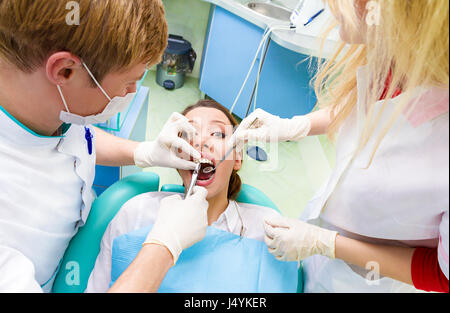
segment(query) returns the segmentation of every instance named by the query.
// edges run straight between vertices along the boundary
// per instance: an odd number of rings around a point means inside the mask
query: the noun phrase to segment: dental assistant
[[[305,292],[413,292],[418,290],[448,292],[449,253],[449,53],[448,40],[449,4],[447,0],[423,1],[391,0],[343,0],[328,2],[339,26],[342,43],[336,55],[319,68],[315,84],[320,109],[305,116],[283,119],[258,109],[242,122],[234,137],[241,143],[250,139],[263,140],[298,141],[308,135],[328,134],[336,136],[336,164],[330,177],[304,209],[300,220],[287,218],[272,218],[265,221],[265,240],[271,253],[281,260],[303,260]],[[372,23],[374,2],[377,7],[376,23]],[[249,127],[256,117],[259,121],[256,130]]]
[[[70,25],[66,20],[67,11],[65,2],[41,0],[5,0],[0,3],[0,261],[0,292],[47,292],[51,290],[53,280],[68,243],[87,219],[94,197],[92,190],[96,164],[111,166],[136,165],[141,167],[160,166],[192,170],[196,165],[187,159],[200,157],[199,153],[185,141],[178,137],[179,131],[191,136],[196,131],[183,116],[176,113],[172,115],[155,141],[140,143],[117,138],[91,125],[104,122],[125,108],[133,98],[138,80],[142,77],[147,67],[158,62],[167,44],[167,26],[162,2],[158,0],[103,1],[78,1],[80,8],[80,25]],[[169,197],[161,203],[154,229],[148,236],[137,258],[112,287],[110,291],[156,291],[160,283],[183,249],[202,239],[207,230],[207,206],[205,188],[196,187],[191,198],[182,201],[179,196]],[[186,157],[182,159],[173,150],[182,150]],[[119,18],[126,12],[127,18]]]

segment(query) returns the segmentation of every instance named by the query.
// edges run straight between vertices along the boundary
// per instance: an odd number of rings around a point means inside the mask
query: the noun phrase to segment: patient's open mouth
[[[201,167],[198,176],[197,185],[202,186],[206,186],[210,184],[211,184],[214,179],[215,173],[215,171],[209,172],[210,173],[205,173],[204,174],[203,169],[213,167],[215,166],[214,161],[205,158],[201,158],[203,159],[200,159]]]

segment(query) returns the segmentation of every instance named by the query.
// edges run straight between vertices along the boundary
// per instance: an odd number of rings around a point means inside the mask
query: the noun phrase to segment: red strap
[[[390,69],[385,83],[385,87],[381,96],[379,100],[383,100],[386,98],[387,94],[388,91],[392,81],[392,73]],[[401,94],[402,92],[401,88],[397,87],[394,92],[392,96],[392,98],[394,98]]]
[[[437,252],[437,248],[424,248],[420,247],[415,249],[412,259],[411,272],[413,283],[415,288],[426,291],[444,292],[449,293],[449,282],[441,270],[439,265]]]

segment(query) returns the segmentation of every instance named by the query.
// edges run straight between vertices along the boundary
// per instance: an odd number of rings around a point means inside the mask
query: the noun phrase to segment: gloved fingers
[[[264,220],[264,227],[265,235],[268,239],[273,240],[275,237],[276,233],[274,228]]]
[[[264,125],[256,129],[251,129],[244,133],[245,137],[247,141],[255,141],[266,142],[270,142],[271,138],[270,134],[271,130],[268,125]]]
[[[183,200],[180,194],[174,194],[176,195],[167,196],[169,197],[164,197],[161,201],[161,203],[165,202],[169,202],[174,201]]]
[[[238,133],[235,133],[234,139],[234,143],[238,145],[240,144],[242,146],[249,141],[255,141],[268,142],[270,139],[269,133],[269,129],[265,126],[261,126],[263,127],[256,129],[242,130]]]
[[[269,253],[271,253],[277,260],[281,261],[285,261],[286,259],[285,253],[281,250],[278,248],[268,248]]]
[[[185,119],[174,122],[171,126],[174,130],[174,131],[177,135],[181,132],[185,135],[186,139],[187,140],[191,140],[193,137],[196,131],[195,127],[189,123],[189,122],[186,117]]]
[[[268,121],[272,116],[271,114],[259,108],[258,108],[240,123],[242,124],[244,129],[248,129],[251,127],[261,127],[262,125],[267,123]],[[259,120],[255,122],[255,119]]]
[[[253,112],[247,117],[242,120],[238,128],[238,130],[245,130],[249,129],[250,126],[254,121],[256,117],[257,119],[258,115],[261,120],[261,116],[259,116],[260,115],[258,109],[257,110]]]
[[[206,188],[199,186],[194,186],[192,192],[190,199],[195,200],[202,200],[206,201],[206,198],[208,194],[208,192]]]
[[[271,247],[269,248],[269,252],[273,255],[274,255],[277,260],[283,261],[287,260],[285,245],[286,244],[282,241],[278,240],[279,241],[274,244],[275,247]]]
[[[172,124],[177,122],[180,121],[186,121],[189,125],[189,122],[187,118],[185,116],[178,112],[173,112],[169,118],[167,122],[168,124]]]
[[[195,127],[189,123],[189,120],[184,116],[177,112],[174,112],[170,117],[163,128],[162,132],[165,136],[169,135],[169,137],[174,136],[178,137],[181,132],[184,138],[188,141],[192,139],[196,131]]]
[[[256,129],[260,128],[265,125],[265,120],[264,113],[268,114],[261,109],[257,109],[241,122],[238,127],[235,131],[233,135],[234,139],[234,141],[241,141],[246,139],[246,135],[248,130],[252,129]],[[259,121],[255,122],[255,120],[257,117]]]
[[[181,158],[178,158],[174,157],[173,159],[172,157],[172,161],[171,166],[172,164],[173,168],[181,170],[194,170],[196,167],[196,163],[192,161],[185,160]]]
[[[201,158],[201,154],[193,147],[186,141],[178,137],[172,137],[169,143],[170,147],[173,151],[170,152],[176,152],[178,156],[177,158],[182,159],[186,158],[190,156],[197,160]],[[180,151],[182,152],[178,151],[177,150],[182,150]]]
[[[273,227],[265,223],[264,224],[265,233],[264,240],[269,249],[270,250],[274,250],[278,248],[279,247],[281,238],[280,233],[280,229],[273,228]]]
[[[287,261],[287,259],[285,255],[278,255],[274,257],[279,261]]]
[[[276,249],[275,240],[275,239],[268,237],[270,236],[265,235],[264,237],[264,241],[267,246],[269,250],[270,253],[271,251]]]
[[[291,226],[290,219],[279,215],[275,216],[265,217],[264,221],[269,225],[275,228],[290,228]]]

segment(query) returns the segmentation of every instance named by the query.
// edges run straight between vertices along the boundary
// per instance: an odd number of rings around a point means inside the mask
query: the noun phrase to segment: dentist
[[[336,137],[336,165],[330,177],[304,209],[300,220],[285,218],[268,219],[265,223],[266,242],[271,253],[281,260],[303,262],[306,292],[413,292],[418,290],[448,292],[449,254],[449,55],[448,39],[449,5],[447,0],[422,1],[418,0],[352,0],[332,1],[328,3],[340,28],[340,35],[343,42],[336,54],[319,69],[315,84],[320,109],[305,116],[283,119],[258,109],[242,122],[234,137],[241,143],[249,139],[266,140],[276,133],[280,141],[298,141],[308,135],[328,134]],[[249,127],[256,117],[260,121],[255,130]]]
[[[200,158],[199,153],[185,141],[177,136],[180,131],[192,136],[195,131],[186,118],[178,114],[172,115],[155,141],[141,143],[120,139],[92,126],[95,123],[104,122],[128,106],[136,91],[136,83],[143,75],[147,67],[159,61],[167,43],[167,27],[161,0],[99,1],[79,0],[80,25],[68,25],[66,18],[68,13],[65,1],[29,0],[2,0],[0,6],[0,292],[46,292],[51,290],[54,277],[69,242],[86,220],[94,197],[92,192],[95,164],[114,166],[137,165],[141,167],[160,166],[182,169],[194,169],[195,163],[174,155],[173,150],[182,150],[187,157]],[[202,239],[206,232],[207,213],[206,191],[198,186],[190,199],[182,201],[178,196],[169,198],[161,203],[155,230],[150,233],[137,258],[110,291],[156,291],[166,273],[183,249]]]

